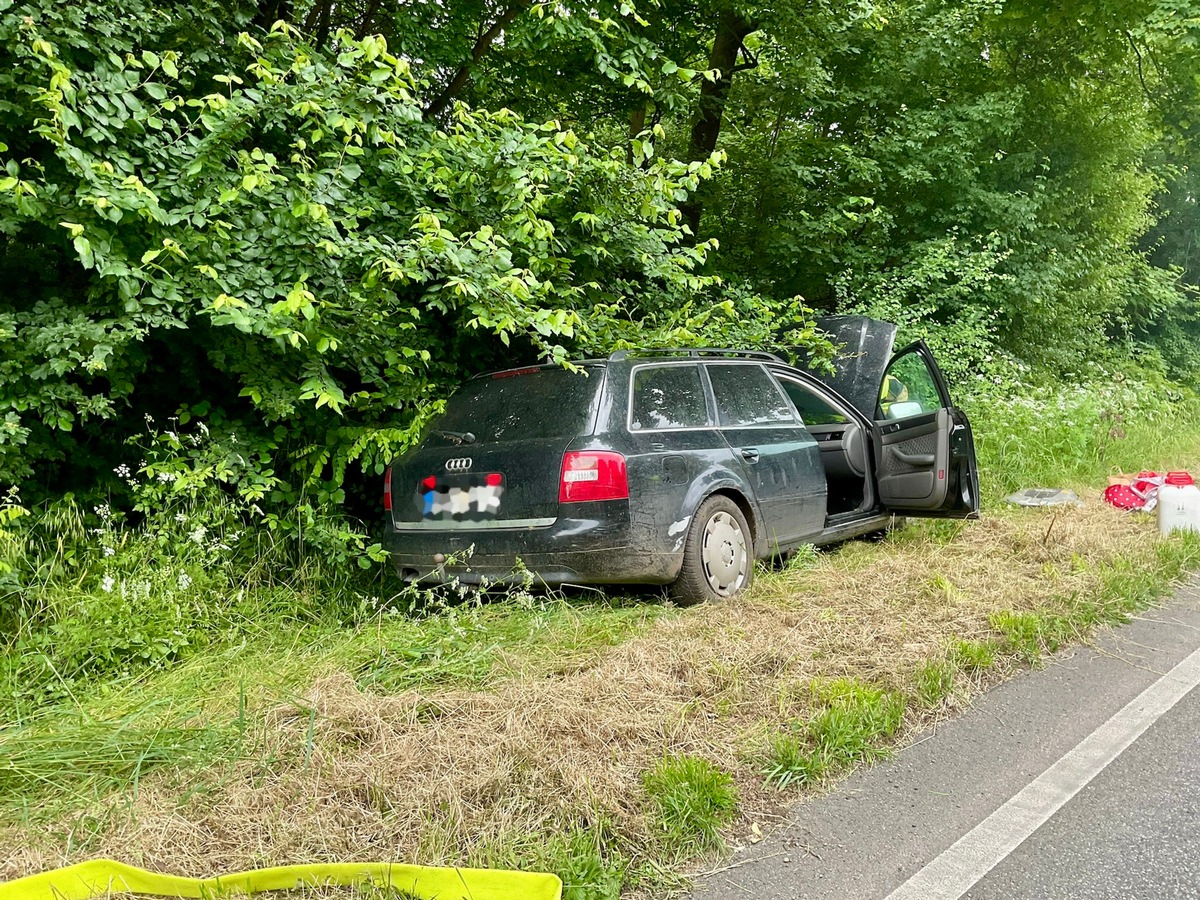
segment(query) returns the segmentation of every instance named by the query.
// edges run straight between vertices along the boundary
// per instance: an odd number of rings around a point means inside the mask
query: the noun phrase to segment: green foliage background
[[[511,652],[545,661],[547,674],[587,648],[616,642],[672,608],[633,601],[581,606],[518,595],[487,607],[401,590],[376,539],[379,477],[388,458],[408,446],[461,380],[486,369],[643,346],[716,345],[824,351],[813,312],[862,312],[890,319],[932,345],[974,425],[986,502],[1028,485],[1097,485],[1108,470],[1187,465],[1200,439],[1200,208],[1200,0],[591,0],[449,0],[427,4],[390,0],[0,1],[0,743],[0,825],[90,817],[156,765],[196,770],[239,754],[254,713],[246,686],[298,697],[327,665],[375,689],[488,684]],[[572,828],[471,852],[465,861],[552,869],[563,874],[569,897],[617,897],[625,884],[662,881],[661,859],[715,845],[737,802],[729,776],[703,760],[671,751],[644,779],[656,844],[645,849],[564,806]],[[894,693],[831,682],[815,718],[776,735],[762,771],[776,782],[802,782],[876,752],[861,737],[893,733],[902,710]],[[965,642],[928,674],[924,702],[939,702],[954,671],[990,667],[995,644]],[[213,723],[193,714],[236,682],[237,718]]]
[[[19,485],[11,509],[72,497],[138,518],[179,502],[234,502],[274,530],[312,538],[343,561],[375,549],[354,517],[372,518],[376,479],[388,457],[407,446],[459,381],[484,369],[539,359],[559,361],[633,344],[817,345],[812,310],[879,314],[932,341],[958,386],[1039,384],[1136,368],[1191,385],[1198,370],[1196,152],[1200,7],[1191,0],[1078,0],[1050,7],[1025,0],[824,0],[763,4],[714,0],[404,4],[390,0],[70,4],[0,1],[0,485]],[[203,450],[179,434],[203,424]]]

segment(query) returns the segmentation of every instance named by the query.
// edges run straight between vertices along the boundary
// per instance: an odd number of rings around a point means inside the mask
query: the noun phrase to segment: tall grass
[[[1039,387],[994,386],[962,401],[972,421],[984,497],[993,501],[1024,487],[1104,487],[1107,475],[1116,471],[1134,472],[1147,468],[1158,470],[1196,466],[1200,458],[1200,401],[1195,394],[1151,378],[1128,378],[1071,385],[1051,385]]]
[[[153,703],[134,712],[113,718],[99,719],[80,710],[56,709],[22,723],[0,728],[0,813],[28,821],[51,818],[65,810],[97,803],[115,789],[123,789],[128,799],[136,795],[143,774],[166,764],[182,769],[198,769],[235,754],[246,732],[244,715],[223,726],[196,722],[193,717]]]

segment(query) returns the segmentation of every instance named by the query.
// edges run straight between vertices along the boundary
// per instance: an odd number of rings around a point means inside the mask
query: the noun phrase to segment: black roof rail
[[[635,356],[649,356],[660,355],[683,356],[698,358],[704,356],[723,356],[787,364],[785,360],[775,354],[763,351],[754,351],[708,347],[706,348],[634,348],[616,351],[611,354],[609,359],[615,361],[623,360]]]

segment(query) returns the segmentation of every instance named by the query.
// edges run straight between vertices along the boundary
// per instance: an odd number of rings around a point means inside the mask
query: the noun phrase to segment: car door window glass
[[[795,406],[805,425],[845,424],[849,422],[849,418],[808,387],[785,379],[780,379],[784,390]]]
[[[728,427],[747,426],[782,423],[787,424],[798,424],[791,404],[776,386],[764,368],[758,365],[728,364],[714,364],[707,367],[716,400],[720,425]]]
[[[703,427],[709,425],[707,405],[698,365],[673,365],[669,366],[644,366],[636,368],[633,373],[630,425],[632,430],[665,429]]]
[[[916,352],[910,352],[894,359],[889,366],[882,383],[880,397],[880,410],[884,418],[897,419],[929,412],[939,409],[943,405],[935,379],[923,356]]]

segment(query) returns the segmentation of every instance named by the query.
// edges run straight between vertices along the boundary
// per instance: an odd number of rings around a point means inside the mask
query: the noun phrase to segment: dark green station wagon
[[[482,584],[532,579],[548,585],[621,583],[669,584],[676,600],[687,603],[732,596],[750,584],[756,560],[809,544],[828,544],[885,528],[893,515],[976,518],[979,510],[978,476],[969,422],[951,401],[944,379],[923,341],[892,354],[896,326],[862,317],[833,317],[821,323],[841,347],[836,374],[817,376],[766,353],[713,350],[620,351],[607,359],[578,362],[578,371],[547,365],[512,369],[474,377],[461,388],[418,446],[393,462],[384,479],[392,554],[400,575],[408,581]]]

